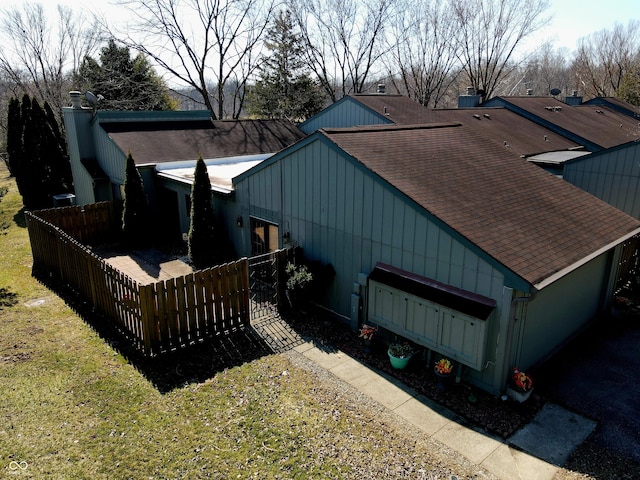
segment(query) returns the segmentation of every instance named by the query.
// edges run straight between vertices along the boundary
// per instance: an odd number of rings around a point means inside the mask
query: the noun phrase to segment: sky
[[[552,40],[555,48],[566,47],[570,52],[576,49],[578,39],[604,29],[611,30],[616,23],[625,25],[632,19],[640,20],[640,2],[636,0],[551,0],[551,6],[548,12],[554,16],[549,26],[537,32],[534,37],[529,43],[534,47],[543,43],[547,40]]]
[[[556,49],[564,47],[571,52],[576,48],[578,39],[603,29],[611,29],[616,23],[627,24],[630,19],[640,20],[640,0],[550,0],[550,8],[548,12],[552,19],[548,26],[540,30],[522,46],[521,51],[531,51],[550,39]],[[29,2],[41,3],[55,15],[55,5],[60,4],[91,11],[98,11],[105,14],[110,21],[121,20],[127,11],[115,5],[115,0],[0,0],[0,9],[16,6]]]

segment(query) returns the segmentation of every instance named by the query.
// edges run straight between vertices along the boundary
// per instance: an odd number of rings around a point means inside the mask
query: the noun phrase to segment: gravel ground
[[[529,400],[523,404],[510,401],[506,402],[463,384],[452,386],[444,391],[437,388],[435,377],[424,361],[413,361],[406,370],[395,370],[390,367],[384,344],[380,342],[369,352],[365,351],[362,340],[340,321],[317,312],[313,314],[287,318],[288,323],[304,338],[334,346],[374,368],[394,376],[412,388],[454,411],[481,429],[506,438],[532,419],[547,401],[551,400],[543,387],[537,389]],[[640,466],[628,457],[595,441],[597,430],[571,456],[564,468],[559,470],[553,480],[634,480],[640,478]],[[444,469],[427,478],[454,478],[450,472],[459,472],[459,478],[492,478],[489,473],[482,471],[434,440],[427,439],[422,445],[426,454],[442,460]],[[329,373],[307,363],[306,367],[336,391],[346,392],[367,408],[376,409],[382,408]],[[394,425],[401,431],[412,430],[412,426],[399,417],[382,409],[381,417],[387,424]],[[292,352],[289,356],[296,362],[300,362],[299,355]],[[476,402],[469,402],[470,392],[476,397]],[[400,460],[389,458],[392,465]],[[375,478],[394,478],[386,476],[378,476]],[[417,432],[416,438],[425,437]],[[635,313],[640,317],[640,307]],[[458,462],[464,469],[459,471]]]
[[[322,386],[315,397],[321,404],[326,404],[327,408],[338,409],[343,411],[356,409],[365,412],[369,415],[374,414],[380,428],[384,433],[383,439],[388,448],[384,456],[368,459],[364,464],[360,455],[353,455],[352,451],[342,452],[339,457],[355,471],[353,478],[399,479],[404,478],[432,480],[493,479],[497,477],[473,464],[443,444],[426,436],[411,424],[328,372],[295,351],[291,351],[284,354],[294,366],[302,368],[318,379]],[[329,455],[338,455],[336,451]],[[352,410],[351,414],[359,414]]]
[[[334,346],[371,367],[395,377],[411,388],[445,406],[481,429],[503,438],[507,438],[519,428],[530,421],[545,403],[546,399],[535,391],[528,401],[522,404],[512,401],[506,401],[463,383],[451,383],[447,389],[441,389],[432,368],[428,367],[424,349],[418,349],[407,368],[399,371],[391,367],[387,353],[386,343],[379,339],[374,341],[370,351],[366,350],[363,342],[356,332],[352,332],[344,323],[337,319],[326,316],[321,311],[298,317],[286,318],[287,322],[304,338]]]

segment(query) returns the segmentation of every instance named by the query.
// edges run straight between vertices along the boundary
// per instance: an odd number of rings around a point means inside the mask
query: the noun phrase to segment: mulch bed
[[[440,387],[432,367],[426,364],[424,351],[420,351],[414,355],[406,369],[398,370],[391,367],[386,346],[382,341],[374,341],[371,351],[367,351],[362,338],[340,320],[321,311],[311,311],[302,315],[286,314],[285,319],[299,335],[316,343],[335,347],[366,365],[392,376],[417,392],[446,407],[462,417],[472,425],[503,438],[508,437],[525,424],[529,423],[547,400],[535,391],[526,402],[520,403],[491,395],[461,381],[460,383],[450,382],[445,390]]]

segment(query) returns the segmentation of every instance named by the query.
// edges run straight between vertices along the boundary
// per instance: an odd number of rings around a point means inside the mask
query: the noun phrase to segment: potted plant
[[[450,376],[452,372],[453,368],[451,361],[443,357],[435,364],[434,369],[435,373],[440,376]]]
[[[389,345],[388,353],[390,360],[392,366],[397,369],[402,369],[406,367],[414,352],[412,346],[406,342],[401,343],[393,343]]]
[[[451,361],[447,358],[443,357],[436,362],[434,366],[434,372],[437,378],[438,382],[437,386],[441,389],[446,388],[447,384],[447,380],[451,377],[453,369],[453,365]]]
[[[377,331],[377,327],[368,325],[364,323],[360,329],[359,337],[363,338],[365,351],[367,353],[371,351],[371,346],[373,338]]]
[[[287,274],[286,289],[286,295],[290,305],[293,308],[297,308],[306,302],[309,288],[313,278],[306,265],[297,266],[292,263],[288,263],[285,268],[286,276]]]
[[[533,390],[533,381],[531,376],[521,371],[517,368],[514,368],[512,377],[507,387],[507,391],[506,392],[509,397],[521,403],[527,400],[530,396]]]

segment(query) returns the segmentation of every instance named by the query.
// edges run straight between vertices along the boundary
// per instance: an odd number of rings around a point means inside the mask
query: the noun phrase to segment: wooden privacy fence
[[[116,237],[119,232],[121,210],[118,204],[106,201],[82,206],[73,206],[39,210],[32,213],[36,216],[58,227],[73,238],[86,245],[97,240],[103,243],[108,239]]]
[[[141,285],[108,264],[89,249],[59,227],[39,216],[40,212],[26,212],[26,216],[33,256],[33,273],[49,275],[75,290],[92,303],[93,308],[115,322],[115,326],[129,337],[136,347],[149,356],[184,347],[210,337],[228,332],[248,324],[250,320],[249,298],[248,260],[244,259],[212,268],[195,272],[188,275],[148,285]]]

